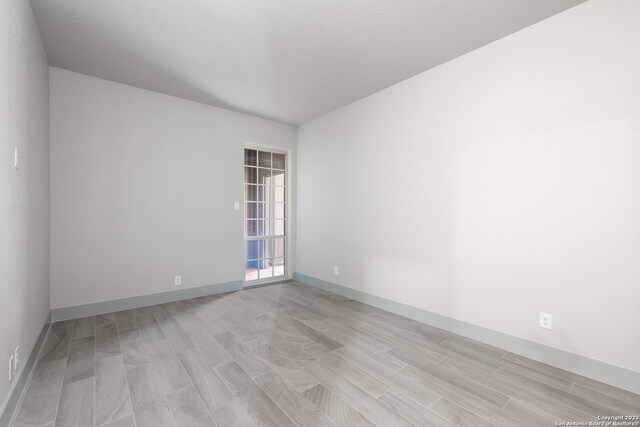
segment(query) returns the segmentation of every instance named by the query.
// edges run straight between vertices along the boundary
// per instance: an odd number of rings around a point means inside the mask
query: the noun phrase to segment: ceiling
[[[291,124],[297,125],[336,109],[583,2],[583,0],[120,0],[31,0],[50,64],[68,70]]]

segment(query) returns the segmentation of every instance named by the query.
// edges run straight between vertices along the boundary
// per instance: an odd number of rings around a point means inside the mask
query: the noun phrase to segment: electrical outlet
[[[20,349],[21,348],[17,347],[16,348],[14,351],[14,370],[17,370],[19,363],[19,355]]]
[[[180,275],[176,275],[178,276],[175,276],[174,282],[176,286],[182,285],[182,277]]]
[[[548,313],[546,313],[540,312],[540,322],[539,327],[551,330],[552,328],[552,315]]]
[[[10,382],[12,381],[13,369],[13,362],[14,356],[12,355],[9,360],[9,374],[8,381]]]
[[[338,266],[334,266],[334,275],[338,276],[339,274],[339,268]]]

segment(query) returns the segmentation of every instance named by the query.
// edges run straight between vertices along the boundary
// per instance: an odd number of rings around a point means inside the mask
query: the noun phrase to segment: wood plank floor
[[[355,301],[294,282],[55,323],[50,330],[36,369],[14,421],[14,426],[153,426],[373,426],[554,426],[556,421],[594,421],[600,416],[640,414],[640,396]]]

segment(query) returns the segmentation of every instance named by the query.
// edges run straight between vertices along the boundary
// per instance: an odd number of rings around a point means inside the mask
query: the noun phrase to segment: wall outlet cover
[[[182,277],[180,275],[176,275],[178,276],[175,276],[174,283],[177,286],[182,285]]]
[[[541,312],[540,313],[539,326],[542,328],[548,329],[552,330],[552,314]]]

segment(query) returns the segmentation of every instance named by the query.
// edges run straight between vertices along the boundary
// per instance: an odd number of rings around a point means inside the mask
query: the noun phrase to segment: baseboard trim
[[[61,321],[131,309],[160,304],[205,296],[242,290],[243,286],[243,281],[233,281],[218,284],[199,287],[188,288],[172,291],[132,297],[114,300],[67,307],[52,309],[52,321]]]
[[[461,335],[475,340],[480,341],[535,360],[636,393],[640,393],[640,372],[631,370],[524,339],[438,314],[340,285],[313,277],[294,272],[293,279],[297,281],[320,289],[338,294],[375,307]]]
[[[33,346],[26,362],[22,366],[21,370],[17,374],[15,383],[13,388],[6,399],[0,412],[0,426],[9,426],[20,403],[26,387],[30,380],[34,368],[38,359],[39,354],[42,348],[51,325],[51,312],[49,312],[46,323],[44,324],[41,332]]]

